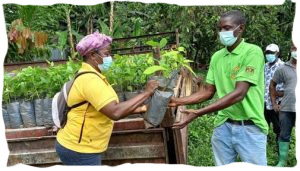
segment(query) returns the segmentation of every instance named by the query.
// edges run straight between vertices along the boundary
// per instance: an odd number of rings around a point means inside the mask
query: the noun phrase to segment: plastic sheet
[[[32,101],[24,101],[20,102],[20,112],[23,122],[25,128],[31,127],[35,127],[36,126],[36,122],[34,110],[34,105]]]

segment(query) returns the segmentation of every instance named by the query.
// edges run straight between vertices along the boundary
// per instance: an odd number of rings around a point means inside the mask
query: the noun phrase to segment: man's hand
[[[198,114],[197,116],[198,110],[195,110],[192,109],[188,110],[182,110],[181,113],[183,114],[183,118],[180,122],[174,123],[172,128],[175,129],[181,129],[183,128],[198,116]]]
[[[276,104],[274,104],[272,105],[275,112],[278,113],[279,113],[280,109],[280,105]]]

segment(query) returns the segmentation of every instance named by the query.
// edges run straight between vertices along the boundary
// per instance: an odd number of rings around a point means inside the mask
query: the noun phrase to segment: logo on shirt
[[[236,77],[236,76],[240,69],[240,66],[237,66],[233,68],[231,73],[230,78],[234,80]]]
[[[255,69],[254,67],[248,66],[246,68],[246,73],[253,74]]]

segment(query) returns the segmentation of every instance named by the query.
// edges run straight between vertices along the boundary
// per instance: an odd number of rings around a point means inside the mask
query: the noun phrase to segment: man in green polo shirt
[[[266,150],[266,139],[268,131],[268,126],[264,118],[264,57],[263,52],[260,47],[246,42],[242,39],[242,35],[245,30],[245,26],[246,20],[243,14],[239,11],[230,11],[222,15],[218,24],[220,41],[225,47],[217,52],[212,56],[206,80],[207,83],[204,90],[201,90],[189,96],[180,98],[172,98],[169,106],[177,106],[181,105],[199,103],[212,98],[216,92],[219,98],[217,101],[201,109],[195,110],[186,110],[181,112],[186,114],[182,121],[173,125],[174,128],[182,128],[192,121],[196,118],[205,114],[218,111],[215,121],[215,128],[211,139],[215,162],[216,165],[223,165],[235,162],[238,154],[242,161],[260,165],[267,165]]]

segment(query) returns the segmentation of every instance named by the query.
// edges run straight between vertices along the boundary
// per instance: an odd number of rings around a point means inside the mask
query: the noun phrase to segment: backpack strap
[[[98,76],[102,79],[98,74],[92,71],[85,71],[81,72],[77,72],[73,80],[72,84],[69,89],[67,93],[68,95],[70,91],[72,86],[76,79],[77,78],[82,75],[85,74],[90,73],[94,74]],[[83,102],[78,103],[68,108],[70,109],[70,110],[74,108],[76,108],[86,103],[87,103],[87,101],[83,101]]]
[[[81,128],[80,136],[78,142],[79,144],[81,142],[83,131],[84,126],[85,122],[86,115],[88,108],[90,104],[89,102],[85,112],[84,117],[84,118]]]
[[[84,71],[82,72],[77,72],[74,78],[74,82],[75,80],[75,79],[81,75],[89,73],[95,74],[96,75],[102,79],[96,72],[90,71]]]
[[[70,109],[78,107],[86,103],[88,103],[88,105],[85,111],[84,115],[84,119],[82,124],[79,138],[78,143],[80,143],[82,138],[83,130],[85,122],[86,116],[87,111],[89,106],[90,106],[90,102],[89,104],[88,101],[84,101],[82,102],[81,102],[70,107]],[[95,74],[102,79],[97,73],[90,71],[86,71],[82,72],[77,72],[75,76],[72,85],[75,81],[75,79],[84,74],[90,73]],[[68,93],[69,95],[69,92]]]

